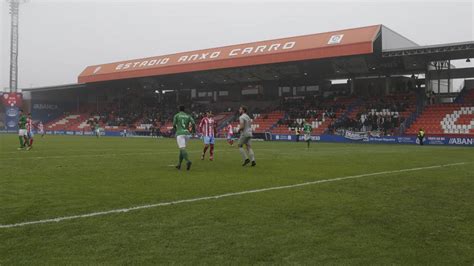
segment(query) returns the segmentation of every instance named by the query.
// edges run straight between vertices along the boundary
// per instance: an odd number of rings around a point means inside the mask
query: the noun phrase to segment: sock
[[[190,160],[188,158],[188,154],[186,150],[184,149],[180,150],[182,151],[182,155],[184,160],[187,160],[185,161],[190,162]]]
[[[213,157],[214,151],[214,144],[210,144],[210,156]]]
[[[177,165],[181,166],[183,159],[182,149],[181,151],[180,149],[179,158],[179,164]]]
[[[19,136],[20,147],[23,148],[24,146],[23,137],[21,136]]]
[[[33,143],[33,139],[31,137],[29,141],[29,146],[31,147]]]
[[[29,138],[25,136],[24,137],[24,146],[28,146],[29,144]]]
[[[252,148],[248,148],[248,153],[251,161],[255,161],[255,155]]]
[[[310,143],[310,141],[307,141],[307,146],[309,149]]]
[[[208,147],[206,144],[203,150],[203,155],[205,155],[207,151]]]
[[[244,161],[248,159],[248,157],[243,147],[239,147],[239,150],[241,154]]]

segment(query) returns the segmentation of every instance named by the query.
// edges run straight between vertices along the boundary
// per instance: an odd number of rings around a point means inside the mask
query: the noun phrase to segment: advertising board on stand
[[[313,141],[329,142],[344,143],[370,143],[393,144],[408,144],[415,145],[420,143],[417,138],[413,136],[395,136],[373,137],[366,134],[359,134],[362,132],[353,132],[347,133],[343,136],[337,135],[328,135],[312,136]],[[449,145],[470,146],[474,146],[474,138],[464,137],[425,137],[424,144],[427,145]],[[295,135],[283,135],[273,134],[271,140],[276,141],[295,141],[296,137]]]

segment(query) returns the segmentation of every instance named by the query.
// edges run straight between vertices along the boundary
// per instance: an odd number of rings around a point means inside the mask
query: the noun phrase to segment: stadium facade
[[[383,25],[374,25],[365,27],[271,40],[116,62],[86,67],[78,77],[78,83],[40,88],[22,89],[31,96],[31,100],[24,101],[25,107],[33,112],[34,117],[48,123],[47,130],[58,133],[85,134],[87,126],[82,120],[88,119],[88,112],[101,113],[104,108],[112,109],[117,113],[121,106],[127,105],[127,97],[133,95],[142,99],[141,104],[158,107],[158,112],[164,112],[180,103],[203,106],[208,109],[228,107],[231,112],[238,104],[245,103],[258,110],[256,120],[257,132],[270,139],[294,139],[298,123],[286,124],[281,121],[309,119],[315,129],[313,133],[316,140],[384,141],[401,143],[406,142],[413,143],[417,128],[423,126],[428,128],[427,133],[434,138],[433,143],[469,143],[474,135],[474,102],[471,98],[474,84],[467,80],[461,93],[453,91],[452,79],[465,79],[474,77],[474,68],[455,69],[450,61],[474,58],[474,42],[422,46]],[[382,137],[379,130],[363,130],[359,127],[340,133],[335,125],[354,120],[360,124],[367,117],[390,117],[401,121],[388,135],[386,129]],[[310,109],[315,111],[310,118],[293,114],[295,102],[303,110]],[[377,102],[389,102],[396,106],[401,101],[407,101],[396,111],[379,105],[375,108]],[[106,132],[112,135],[124,127],[119,125],[106,128]],[[223,113],[222,124],[232,123],[232,116]],[[169,126],[166,121],[160,121],[158,128],[166,130]],[[147,129],[137,124],[138,131]]]

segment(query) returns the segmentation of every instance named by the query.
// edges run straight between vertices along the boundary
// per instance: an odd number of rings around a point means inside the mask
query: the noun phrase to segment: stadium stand
[[[399,128],[406,119],[416,111],[416,95],[413,93],[398,93],[381,97],[371,97],[367,99],[360,98],[347,114],[330,126],[333,131],[341,130],[368,131],[378,131],[383,135],[397,135],[401,133]]]
[[[47,123],[45,128],[48,130],[70,130],[74,129],[74,125],[80,125],[82,121],[83,121],[88,117],[84,114],[66,114],[68,115],[64,115],[59,118]]]
[[[312,134],[323,134],[328,128],[334,120],[342,116],[346,110],[346,106],[352,105],[356,99],[355,97],[341,97],[337,96],[324,99],[320,98],[320,97],[312,99],[303,99],[299,98],[293,99],[285,99],[279,108],[285,111],[285,116],[283,120],[279,120],[276,126],[271,131],[272,133],[279,134],[295,134],[295,130],[301,130],[305,122],[311,123],[313,129]]]
[[[474,135],[474,89],[471,89],[462,95],[462,98],[458,101],[463,103],[457,103],[435,104],[426,107],[418,118],[406,132],[409,135],[415,135],[421,127],[423,129],[429,134],[434,135]]]
[[[373,97],[366,99],[350,96],[337,95],[324,98],[320,97],[298,98],[285,98],[277,107],[267,103],[265,110],[257,108],[251,111],[253,122],[254,132],[258,134],[269,132],[276,134],[295,134],[295,130],[303,127],[305,120],[313,126],[313,134],[318,135],[326,133],[334,133],[341,129],[364,130],[381,130],[386,134],[394,134],[400,123],[414,111],[416,99],[415,94],[396,94],[383,97]],[[89,120],[96,120],[102,128],[108,131],[120,131],[127,129],[132,131],[153,132],[167,136],[172,134],[172,112],[164,112],[155,107],[143,105],[138,109],[133,108],[137,106],[123,107],[120,111],[107,103],[102,111],[91,112],[91,107],[81,108],[82,113],[66,114],[46,124],[46,130],[90,131]],[[224,136],[223,127],[230,122],[234,128],[238,128],[238,112],[225,111],[215,113],[214,117],[218,125],[218,136]],[[192,114],[198,123],[208,109],[208,105],[193,104]]]

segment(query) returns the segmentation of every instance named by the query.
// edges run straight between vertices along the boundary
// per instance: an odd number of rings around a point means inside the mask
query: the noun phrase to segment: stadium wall
[[[399,144],[418,145],[419,143],[417,137],[409,136],[396,136],[374,137],[370,136],[358,138],[333,135],[322,135],[318,136],[312,136],[312,141],[319,142],[350,143],[392,144]],[[474,147],[474,138],[470,137],[454,137],[432,136],[434,137],[426,136],[424,142],[425,145],[456,146],[465,146]],[[59,135],[82,136],[93,136],[93,132],[89,131],[46,131],[46,135]],[[296,135],[274,134],[267,140],[276,141],[291,141],[296,142]],[[101,132],[101,136],[121,137],[123,132],[112,131]],[[12,131],[0,130],[0,133],[16,133],[16,131]],[[301,142],[304,142],[304,136],[299,136]]]

